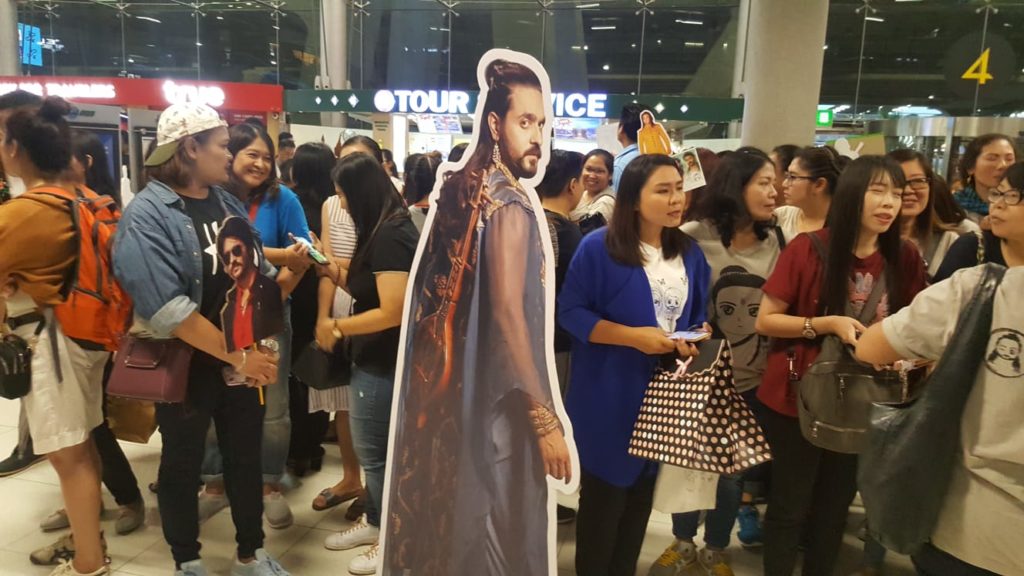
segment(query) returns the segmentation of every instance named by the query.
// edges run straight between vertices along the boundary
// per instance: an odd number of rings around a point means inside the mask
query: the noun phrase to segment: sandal
[[[321,491],[312,504],[312,508],[316,511],[323,511],[337,506],[348,501],[355,499],[361,495],[363,490],[359,489],[339,495],[334,494],[330,487]],[[322,497],[324,503],[320,506],[318,503]]]
[[[351,522],[356,522],[365,514],[366,502],[366,496],[363,492],[349,507],[345,515],[345,519]]]

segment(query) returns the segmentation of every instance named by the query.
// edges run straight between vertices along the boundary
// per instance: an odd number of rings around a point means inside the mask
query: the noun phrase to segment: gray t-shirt
[[[1020,424],[1024,410],[1024,309],[1018,304],[1024,289],[1024,266],[1008,269],[996,295],[992,323],[983,364],[979,370],[962,416],[960,462],[956,467],[932,540],[936,547],[968,563],[999,574],[1024,574],[1024,427]],[[935,284],[917,295],[913,303],[882,321],[883,331],[892,348],[904,358],[938,360],[954,336],[959,314],[977,289],[983,267],[959,270],[946,281]]]
[[[772,230],[766,239],[751,247],[743,250],[728,249],[724,247],[715,227],[707,222],[687,222],[680,229],[697,241],[711,268],[712,289],[710,294],[708,315],[709,321],[729,342],[733,355],[733,367],[737,391],[744,392],[755,388],[760,384],[768,353],[768,339],[756,333],[754,327],[763,294],[761,287],[774,269],[781,250],[776,234]]]

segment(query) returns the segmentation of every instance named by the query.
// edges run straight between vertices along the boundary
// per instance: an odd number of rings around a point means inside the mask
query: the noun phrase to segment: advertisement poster
[[[571,492],[578,486],[579,466],[570,424],[561,401],[554,364],[554,256],[545,216],[534,187],[543,177],[551,144],[553,115],[549,78],[540,64],[530,56],[506,50],[491,50],[482,57],[477,70],[480,92],[471,142],[461,162],[442,164],[411,273],[397,371],[381,532],[381,573],[386,576],[442,576],[557,575],[556,491]]]

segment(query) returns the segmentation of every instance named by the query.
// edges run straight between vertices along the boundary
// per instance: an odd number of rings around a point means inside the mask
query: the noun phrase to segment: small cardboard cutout
[[[556,489],[569,493],[576,489],[580,472],[571,426],[561,402],[554,361],[555,260],[548,225],[534,186],[543,179],[551,143],[552,104],[549,78],[540,63],[530,56],[506,50],[491,50],[482,57],[477,72],[480,89],[472,140],[461,161],[442,165],[411,272],[400,341],[380,537],[380,573],[384,576],[496,576],[508,574],[557,575]],[[557,450],[546,459],[573,479],[567,483],[546,475],[540,437]]]
[[[684,191],[689,191],[706,185],[706,179],[700,161],[699,155],[695,147],[685,149],[680,153],[674,156],[679,162],[684,171]]]
[[[638,149],[641,154],[656,154],[671,155],[671,142],[667,133],[663,126],[656,121],[653,113],[649,110],[643,110],[640,115],[641,121],[641,127],[638,131],[637,136]]]
[[[284,311],[280,288],[276,281],[262,274],[259,266],[262,255],[257,246],[249,222],[243,218],[235,216],[225,220],[218,233],[217,240],[217,253],[225,272],[233,280],[233,285],[227,293],[224,306],[220,312],[227,352],[251,348],[262,340],[284,332]]]

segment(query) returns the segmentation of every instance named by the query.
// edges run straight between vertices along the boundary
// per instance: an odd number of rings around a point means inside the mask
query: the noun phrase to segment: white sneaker
[[[109,574],[109,567],[105,565],[93,572],[83,574],[76,571],[69,560],[62,563],[50,573],[50,576],[105,576]]]
[[[270,527],[276,529],[283,529],[292,525],[294,520],[292,512],[287,502],[280,492],[274,492],[263,497],[264,510],[264,514]]]
[[[372,545],[377,543],[379,538],[379,528],[368,524],[362,519],[351,528],[343,532],[333,534],[327,537],[324,544],[327,549],[336,551],[347,550],[361,546]]]
[[[367,576],[377,574],[379,544],[373,544],[368,550],[356,557],[349,563],[348,569],[350,574],[361,576]]]
[[[198,505],[198,514],[200,523],[204,522],[220,511],[229,506],[229,501],[226,494],[214,494],[208,493],[205,489],[199,494]]]

